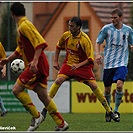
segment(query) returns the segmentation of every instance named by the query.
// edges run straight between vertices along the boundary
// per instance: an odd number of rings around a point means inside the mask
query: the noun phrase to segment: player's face
[[[69,29],[73,36],[74,36],[78,35],[80,31],[80,27],[78,26],[73,22],[69,21],[68,25],[69,27]]]
[[[119,17],[118,14],[112,14],[111,17],[110,17],[112,22],[115,27],[117,27],[120,23],[122,21],[122,17]]]

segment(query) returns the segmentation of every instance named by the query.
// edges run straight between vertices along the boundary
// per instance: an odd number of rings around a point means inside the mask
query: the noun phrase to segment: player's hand
[[[37,67],[38,61],[32,61],[28,64],[30,67],[30,71],[34,73],[37,73],[38,72],[38,68]]]
[[[2,67],[9,62],[8,59],[9,58],[5,58],[1,60],[0,63],[0,68],[4,68]]]
[[[96,54],[96,63],[99,65],[103,64],[102,63],[103,58],[102,57],[100,54]]]
[[[6,68],[5,70],[3,66],[3,69],[1,71],[2,75],[1,75],[3,79],[6,75]]]
[[[131,46],[130,46],[132,53],[133,51],[133,45]]]
[[[59,68],[59,63],[56,61],[54,61],[53,66],[55,69],[59,71],[60,67]]]
[[[53,66],[55,69],[59,71],[60,67],[58,66]]]
[[[73,65],[72,63],[71,70],[75,70],[80,67],[79,66],[79,65],[74,63]]]

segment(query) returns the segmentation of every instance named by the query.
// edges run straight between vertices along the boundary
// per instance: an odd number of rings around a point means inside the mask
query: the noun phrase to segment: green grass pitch
[[[112,121],[107,123],[104,118],[105,114],[79,113],[62,113],[62,115],[67,122],[69,123],[69,127],[68,131],[89,131],[124,131],[128,132],[129,131],[133,131],[133,114],[121,114],[121,121],[119,122],[114,122],[112,119]],[[13,127],[13,126],[17,129],[15,130],[3,130],[8,132],[13,131],[26,131],[30,124],[31,119],[31,115],[30,114],[26,112],[20,113],[19,112],[15,113],[10,113],[10,112],[4,117],[0,117],[0,127],[9,127],[7,126]],[[45,120],[39,127],[36,131],[54,131],[55,124],[52,118],[51,118],[48,113],[47,116]],[[2,130],[0,129],[0,133]]]

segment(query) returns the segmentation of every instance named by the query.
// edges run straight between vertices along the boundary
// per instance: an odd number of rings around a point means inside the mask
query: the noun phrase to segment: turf
[[[67,122],[69,123],[69,127],[68,131],[127,131],[133,131],[133,114],[121,114],[121,121],[119,122],[114,122],[112,119],[112,121],[107,123],[104,118],[104,114],[98,114],[80,113],[62,113],[62,115]],[[4,117],[0,117],[0,127],[14,127],[17,129],[15,130],[3,130],[9,132],[12,131],[26,131],[30,124],[31,116],[29,113],[18,113],[20,112],[14,113],[10,113],[10,112]],[[55,124],[51,117],[47,114],[47,116],[45,120],[39,127],[36,131],[54,131]],[[2,130],[3,129],[0,129],[1,132]]]

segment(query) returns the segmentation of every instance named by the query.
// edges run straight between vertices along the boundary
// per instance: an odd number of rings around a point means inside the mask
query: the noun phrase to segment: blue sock
[[[0,107],[2,112],[6,112],[6,107],[5,109],[3,101],[0,95]]]
[[[105,97],[110,107],[111,94],[106,95],[105,93]]]
[[[117,111],[118,113],[118,109],[121,103],[122,98],[123,94],[123,92],[118,92],[116,89],[115,96],[115,105],[114,112]]]

